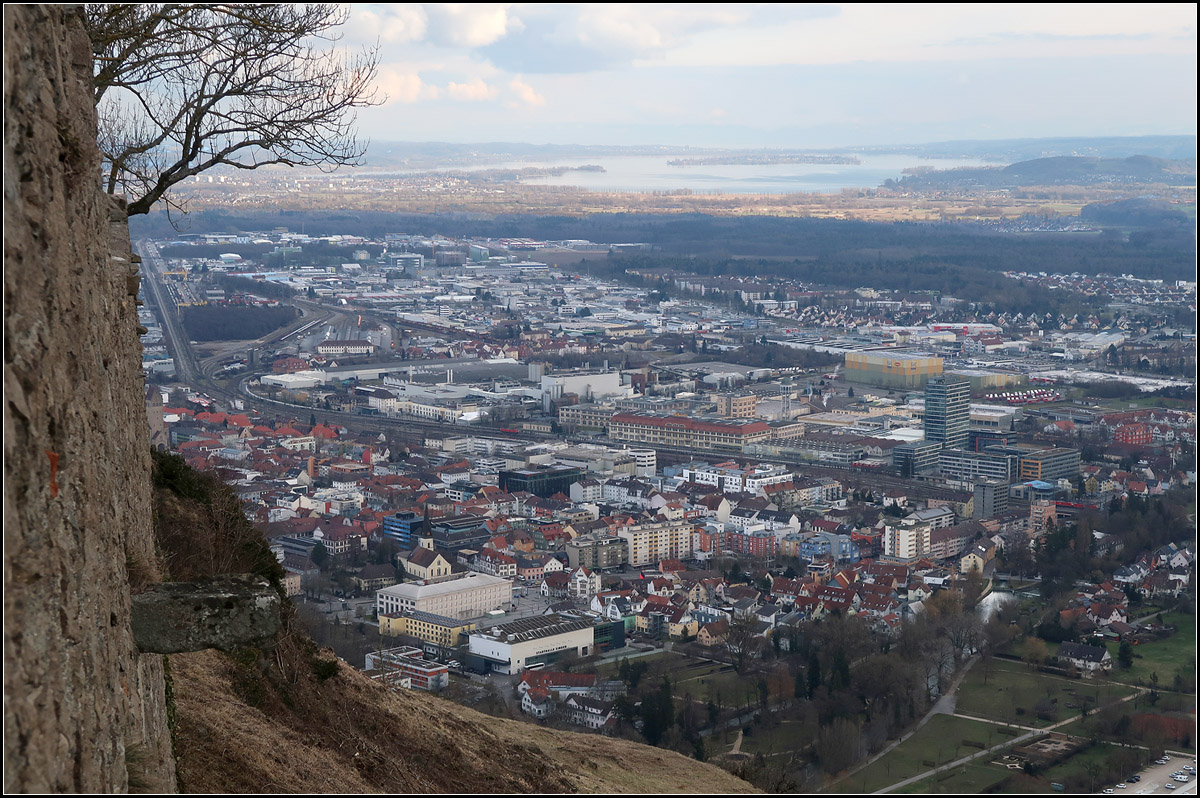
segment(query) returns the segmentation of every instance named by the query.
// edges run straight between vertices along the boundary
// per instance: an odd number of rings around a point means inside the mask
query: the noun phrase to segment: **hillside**
[[[1000,168],[966,168],[922,171],[904,177],[893,185],[903,190],[946,190],[971,188],[1012,189],[1021,187],[1066,185],[1083,186],[1135,184],[1161,184],[1183,186],[1194,184],[1196,179],[1195,160],[1173,160],[1137,155],[1121,159],[1089,157],[1059,156],[1022,161]]]
[[[626,741],[539,728],[529,724],[491,717],[428,694],[390,691],[343,664],[335,675],[322,683],[296,643],[281,646],[286,653],[271,663],[272,676],[213,651],[170,657],[178,725],[176,744],[181,790],[204,793],[291,792],[635,793],[756,792],[750,785],[720,769],[668,751]],[[286,688],[277,683],[277,661],[285,662]],[[249,707],[244,696],[251,695],[258,705]]]

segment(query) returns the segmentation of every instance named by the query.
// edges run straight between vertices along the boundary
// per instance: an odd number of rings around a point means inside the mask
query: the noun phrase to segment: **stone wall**
[[[90,90],[91,58],[80,6],[6,5],[4,12],[4,223],[5,389],[4,580],[5,791],[29,792],[117,792],[135,789],[174,791],[176,782],[166,717],[163,657],[137,653],[131,630],[131,575],[138,585],[158,580],[151,526],[150,459],[135,306],[136,283],[123,208],[98,190],[100,162]]]

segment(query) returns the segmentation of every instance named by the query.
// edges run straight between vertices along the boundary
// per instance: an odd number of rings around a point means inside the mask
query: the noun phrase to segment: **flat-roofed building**
[[[618,411],[613,404],[579,404],[559,407],[558,413],[560,425],[569,430],[584,428],[595,429],[602,429],[608,426],[610,418]]]
[[[897,525],[887,527],[884,536],[884,552],[886,556],[893,558],[907,561],[917,559],[928,554],[930,547],[930,541],[931,529],[930,525],[922,523],[901,523]]]
[[[658,523],[645,523],[617,530],[617,536],[625,540],[628,548],[628,563],[635,567],[640,567],[666,559],[689,559],[693,552],[693,539],[695,528],[692,522],[683,520]]]
[[[557,493],[568,495],[572,484],[584,478],[584,469],[561,466],[542,466],[537,468],[510,470],[504,470],[499,473],[498,483],[501,490],[511,493],[526,491],[542,498],[548,498]]]
[[[914,441],[895,446],[892,451],[893,466],[905,477],[934,470],[938,467],[941,448],[941,444],[933,441]]]
[[[1032,480],[1055,481],[1059,479],[1076,477],[1081,471],[1080,452],[1074,449],[1054,448],[1030,453],[1019,458],[1019,480]]]
[[[410,688],[436,692],[449,685],[449,670],[447,666],[436,662],[424,659],[421,650],[407,646],[367,653],[365,664],[367,672],[374,678],[378,678],[386,684],[393,685],[406,681],[410,682]]]
[[[454,648],[464,642],[463,637],[476,629],[476,624],[471,621],[464,621],[429,613],[416,611],[408,613],[397,613],[379,616],[379,633],[384,636],[405,636],[412,637],[444,649]]]
[[[982,479],[990,479],[1010,483],[1015,480],[1017,473],[1017,459],[1016,455],[971,452],[963,449],[950,449],[940,451],[938,458],[938,466],[942,475],[949,478],[972,482]]]
[[[624,538],[598,534],[586,534],[568,542],[565,547],[571,570],[582,567],[593,570],[619,567],[628,564],[628,543]]]
[[[924,387],[929,378],[943,374],[943,358],[923,353],[877,352],[861,352],[847,352],[845,356],[846,379],[881,386],[915,389]]]
[[[741,418],[750,418],[756,415],[758,398],[755,394],[747,392],[727,392],[716,394],[715,398],[717,414],[724,417]]]
[[[617,413],[610,419],[609,436],[614,440],[677,448],[688,448],[709,451],[742,453],[746,445],[768,441],[772,433],[766,421],[746,419],[728,419],[711,416],[688,416],[642,413]]]
[[[989,519],[994,518],[1007,512],[1009,505],[1009,484],[1005,481],[985,479],[974,482],[974,519]]]
[[[377,591],[376,613],[381,616],[388,614],[422,612],[459,619],[475,618],[495,609],[509,609],[512,605],[512,584],[508,579],[472,572],[455,579],[434,583],[410,583],[395,585]]]
[[[969,441],[971,387],[968,379],[952,375],[930,377],[926,384],[925,395],[924,426],[926,440],[940,442],[944,449],[966,449]]]
[[[469,640],[469,657],[476,662],[467,664],[502,673],[515,674],[533,665],[546,665],[572,654],[584,657],[592,655],[595,647],[595,635],[592,620],[553,614],[520,619],[470,634]]]

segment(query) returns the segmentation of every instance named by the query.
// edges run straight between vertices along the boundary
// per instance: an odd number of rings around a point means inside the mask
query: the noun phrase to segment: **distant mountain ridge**
[[[1160,184],[1184,186],[1196,183],[1196,160],[1173,160],[1140,155],[1123,158],[1056,156],[1019,162],[1003,167],[964,168],[945,170],[921,170],[884,184],[913,190],[979,187],[988,188],[1012,188],[1037,185]]]
[[[662,144],[630,145],[564,144],[534,144],[518,142],[490,142],[458,143],[450,142],[372,141],[365,159],[367,168],[397,168],[425,169],[515,161],[542,161],[581,157],[676,156],[718,156],[733,158],[773,155],[777,156],[825,154],[846,156],[852,154],[911,154],[919,158],[968,158],[1005,163],[1057,157],[1083,157],[1117,159],[1140,155],[1173,160],[1195,159],[1196,135],[1169,136],[1040,138],[999,140],[964,140],[905,145],[887,144],[839,147],[720,148]]]

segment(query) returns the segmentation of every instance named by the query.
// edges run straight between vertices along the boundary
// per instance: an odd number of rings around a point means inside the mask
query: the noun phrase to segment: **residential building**
[[[642,567],[666,559],[685,559],[691,557],[693,550],[693,538],[694,526],[690,521],[679,520],[665,522],[640,524],[618,530],[616,535],[626,541],[628,549],[628,563],[635,567]]]
[[[974,482],[974,519],[987,519],[994,518],[1007,512],[1009,504],[1009,486],[1007,482],[989,479],[985,479]]]
[[[600,534],[586,534],[568,542],[565,547],[571,569],[583,567],[593,570],[621,567],[628,564],[629,544],[624,538]]]
[[[1057,655],[1060,664],[1069,664],[1074,666],[1081,672],[1089,675],[1098,671],[1110,671],[1112,667],[1112,658],[1106,648],[1070,642],[1062,642]]]

